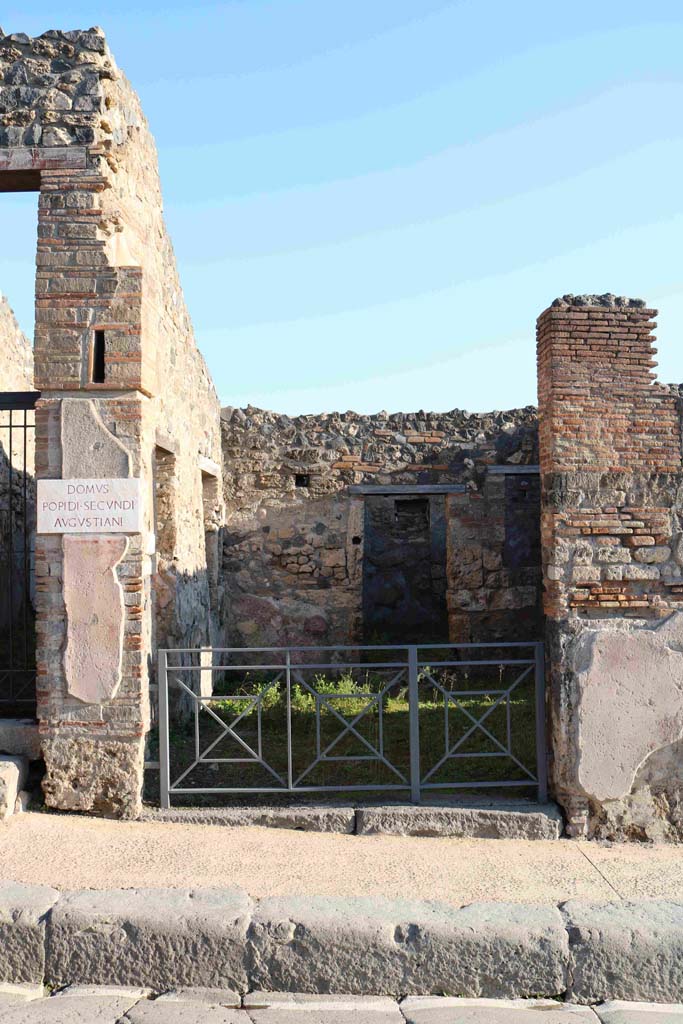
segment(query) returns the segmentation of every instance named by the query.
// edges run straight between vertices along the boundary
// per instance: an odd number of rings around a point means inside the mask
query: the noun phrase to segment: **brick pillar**
[[[654,382],[654,311],[638,300],[601,296],[566,297],[555,301],[537,320],[538,375],[544,593],[555,793],[568,814],[570,833],[612,835],[653,834],[658,813],[655,792],[667,787],[664,768],[646,776],[640,770],[683,735],[683,696],[676,698],[668,681],[683,630],[678,609],[683,598],[681,515],[683,511],[680,404],[677,392]]]
[[[136,816],[141,806],[144,736],[149,724],[148,667],[150,656],[150,529],[151,495],[147,484],[147,517],[139,534],[38,534],[36,542],[38,716],[46,765],[44,789],[48,806],[128,817]],[[36,387],[43,393],[36,410],[36,475],[38,480],[139,477],[149,480],[149,444],[143,444],[147,401],[140,342],[142,313],[142,275],[139,267],[112,267],[101,229],[100,197],[106,182],[96,170],[85,167],[42,171],[39,216],[35,366]],[[91,383],[93,342],[96,330],[105,332],[105,382]]]

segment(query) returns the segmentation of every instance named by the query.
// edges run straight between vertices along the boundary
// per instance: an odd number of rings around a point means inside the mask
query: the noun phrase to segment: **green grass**
[[[323,674],[301,668],[297,669],[319,697],[320,715],[316,718],[316,695],[297,679],[291,685],[292,777],[304,786],[384,786],[410,779],[409,712],[407,686],[403,678],[381,699],[382,715],[371,695],[377,695],[396,672],[369,667],[357,671],[343,670]],[[483,725],[505,747],[509,725],[505,705],[494,706],[497,696],[487,691],[508,687],[521,670],[514,666],[491,666],[477,670],[435,667],[421,672],[419,687],[420,760],[422,778],[431,771],[449,747],[463,739],[475,720],[490,712]],[[222,735],[221,722],[230,725],[241,715],[233,730],[254,750],[258,751],[258,711],[249,701],[261,694],[261,747],[264,759],[282,779],[288,778],[286,685],[269,672],[232,673],[227,671],[214,677],[214,698],[210,705],[216,719],[205,710],[199,712],[200,751],[216,742],[208,757],[227,758],[251,756],[233,737]],[[430,782],[467,784],[524,779],[524,771],[508,757],[473,756],[501,752],[494,742],[477,728],[456,751],[467,756],[447,760],[430,776]],[[181,784],[193,788],[278,786],[277,778],[257,763],[203,763],[194,768]],[[516,756],[533,774],[535,769],[533,672],[514,692],[509,709],[510,745]],[[171,776],[173,781],[195,758],[194,715],[174,715],[171,733]],[[383,752],[396,771],[383,764],[361,740],[349,732],[337,740],[346,723],[360,716],[354,728],[372,747]],[[478,694],[458,697],[458,706],[429,681],[428,672],[449,691],[479,690]],[[316,757],[318,730],[320,751],[333,744],[328,754],[345,760],[327,761],[307,770]],[[216,798],[197,795],[187,802],[216,804]],[[529,778],[530,788],[506,791],[528,796],[534,789]],[[408,790],[396,791],[393,798],[405,797]],[[447,795],[448,789],[431,793]]]

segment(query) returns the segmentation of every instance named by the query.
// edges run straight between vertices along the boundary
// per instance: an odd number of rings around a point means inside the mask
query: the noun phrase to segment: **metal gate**
[[[161,806],[169,807],[172,800],[203,802],[220,795],[378,792],[403,793],[418,804],[425,795],[472,789],[530,789],[543,802],[547,796],[543,644],[536,642],[364,647],[161,650],[159,654],[159,753]]]
[[[34,601],[32,592],[35,526],[35,405],[40,392],[0,392],[0,717],[34,717],[36,700],[35,637]]]

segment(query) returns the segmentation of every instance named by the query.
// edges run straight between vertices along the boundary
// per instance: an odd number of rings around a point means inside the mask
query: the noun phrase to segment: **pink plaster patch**
[[[64,666],[68,693],[87,703],[98,703],[112,699],[120,685],[125,611],[123,592],[114,570],[126,552],[128,540],[125,536],[65,536],[63,540],[64,564],[63,589],[67,615],[67,643],[64,655]]]

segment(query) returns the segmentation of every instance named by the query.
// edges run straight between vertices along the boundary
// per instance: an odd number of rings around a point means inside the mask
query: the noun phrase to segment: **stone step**
[[[556,804],[519,800],[491,799],[471,803],[461,802],[451,804],[391,805],[360,807],[356,809],[356,832],[361,835],[378,834],[437,837],[535,839],[559,839],[563,830],[562,816]]]
[[[41,755],[41,745],[37,720],[25,718],[0,718],[0,755],[18,755],[26,757],[30,760],[38,760]]]
[[[29,767],[28,758],[20,756],[5,756],[0,758],[0,819],[5,819],[14,814],[17,808],[22,809],[25,801],[23,794],[28,777]]]
[[[453,802],[433,801],[425,804],[329,805],[258,805],[217,808],[177,807],[166,809],[145,807],[140,820],[195,824],[223,825],[235,827],[252,826],[363,835],[383,834],[409,836],[457,837],[466,838],[560,839],[563,831],[563,819],[558,807],[552,803],[541,804],[531,800],[496,798],[463,798]]]

